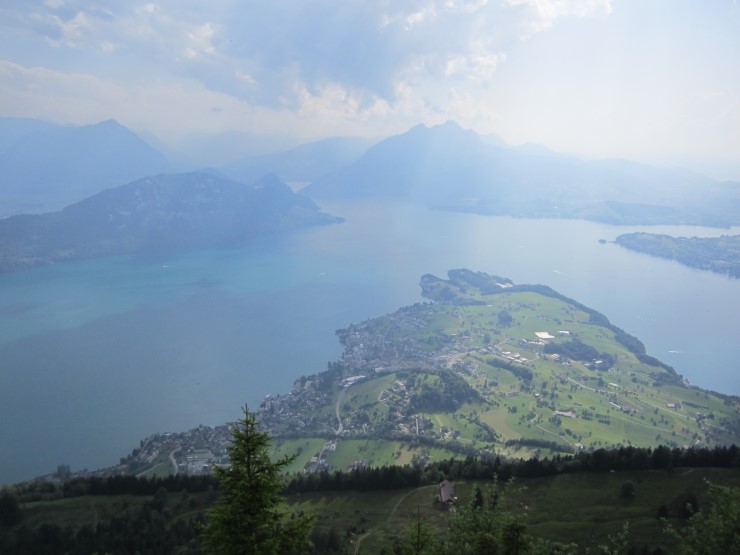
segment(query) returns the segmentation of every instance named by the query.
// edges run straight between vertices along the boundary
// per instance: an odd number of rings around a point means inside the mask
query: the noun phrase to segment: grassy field
[[[640,357],[617,339],[618,329],[609,326],[603,317],[564,299],[530,290],[483,295],[473,284],[442,280],[429,286],[436,303],[401,309],[396,313],[363,323],[355,332],[355,353],[369,347],[367,366],[394,369],[388,375],[362,371],[366,378],[346,389],[339,410],[345,423],[343,436],[334,438],[337,449],[326,457],[329,468],[343,470],[349,462],[363,457],[371,465],[407,464],[415,454],[429,460],[463,456],[466,447],[518,458],[619,446],[672,447],[727,445],[740,441],[740,405],[737,399],[687,387],[666,369]],[[532,532],[565,542],[577,537],[591,547],[603,543],[629,520],[634,542],[655,545],[668,541],[656,516],[659,505],[672,503],[688,490],[705,491],[704,477],[725,482],[739,479],[737,473],[698,470],[679,473],[592,475],[580,474],[526,482],[527,491],[512,496],[513,502],[525,506]],[[431,502],[431,492],[423,490],[389,498],[353,493],[353,512],[337,511],[333,521],[360,537],[370,529],[374,531],[362,539],[363,552],[375,552],[414,519],[417,506],[426,522],[444,523],[445,510]],[[413,399],[423,396],[426,385],[443,395],[445,387],[439,373],[447,370],[476,392],[454,410],[414,409]],[[438,447],[408,448],[416,433],[415,417],[427,418]],[[371,421],[362,430],[363,437],[372,436],[375,426],[386,424],[385,432],[373,440],[353,438],[352,420],[360,413]],[[629,502],[619,496],[624,481],[635,481],[637,496]],[[558,349],[583,348],[591,355],[553,355]],[[439,447],[446,441],[457,443],[456,453]],[[460,484],[462,497],[474,484]],[[416,352],[417,360],[404,359],[406,352]],[[397,437],[401,432],[409,435],[406,445]]]
[[[54,524],[64,527],[78,528],[85,525],[94,525],[120,515],[126,511],[136,511],[152,500],[153,496],[121,495],[107,495],[92,496],[87,495],[51,501],[38,501],[21,504],[24,516],[23,524],[31,528],[44,524]],[[178,519],[193,516],[207,507],[213,498],[213,494],[203,493],[185,493],[169,492],[164,497],[164,504],[171,519]]]
[[[608,542],[609,536],[617,534],[628,524],[630,545],[671,548],[675,547],[673,539],[664,532],[665,524],[658,516],[660,505],[674,507],[687,492],[695,493],[701,507],[707,504],[707,481],[740,487],[740,474],[736,470],[716,469],[683,469],[676,472],[656,471],[566,474],[553,477],[517,480],[509,488],[507,498],[509,510],[525,515],[531,535],[565,543],[576,542],[582,548],[595,548]],[[319,525],[326,528],[333,527],[355,542],[362,537],[360,553],[378,553],[383,546],[389,546],[420,518],[440,531],[444,530],[451,515],[450,511],[436,501],[437,486],[424,486],[420,488],[391,492],[312,493],[294,497],[289,501],[294,508],[313,511],[318,517]],[[461,503],[466,503],[477,486],[484,490],[490,485],[483,482],[458,482],[455,489]],[[625,499],[621,493],[624,482],[632,482],[635,487],[635,498]],[[674,527],[682,527],[685,520],[674,515],[667,519]]]
[[[628,543],[639,549],[646,545],[652,548],[660,546],[671,551],[675,546],[671,537],[664,532],[665,522],[657,517],[662,505],[668,513],[668,522],[679,529],[686,519],[678,514],[686,499],[693,496],[701,509],[709,506],[707,481],[740,488],[740,473],[735,469],[699,468],[680,468],[673,471],[634,471],[595,473],[582,472],[542,478],[518,479],[507,486],[506,509],[523,517],[531,535],[565,543],[573,542],[592,552],[629,524]],[[443,534],[453,513],[450,509],[437,501],[437,485],[426,485],[412,489],[366,492],[316,492],[289,496],[288,503],[289,510],[309,512],[317,516],[317,526],[325,530],[334,529],[352,551],[360,541],[360,553],[378,553],[385,547],[389,547],[420,519]],[[209,493],[170,492],[165,495],[147,496],[120,495],[114,496],[82,496],[73,498],[22,503],[23,524],[33,529],[45,523],[74,528],[108,521],[126,512],[135,514],[156,497],[161,498],[164,507],[163,516],[169,522],[195,516],[207,507],[214,497]],[[478,486],[485,493],[492,483],[480,481],[458,481],[455,485],[458,505],[467,503]],[[626,482],[632,484],[634,496],[628,499],[623,493]],[[367,451],[375,448],[368,442]]]
[[[274,446],[273,455],[276,460],[283,457],[296,455],[296,459],[284,470],[289,473],[294,473],[302,471],[306,461],[319,452],[327,440],[319,438],[307,438],[309,439],[291,440],[280,440],[274,441],[273,448]]]

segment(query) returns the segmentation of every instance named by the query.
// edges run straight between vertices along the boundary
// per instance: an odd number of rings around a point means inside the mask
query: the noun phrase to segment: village
[[[691,444],[714,437],[718,428],[711,423],[713,417],[707,410],[677,416],[684,424],[670,431],[670,415],[685,409],[680,399],[649,400],[640,390],[648,383],[631,373],[629,381],[610,372],[610,357],[598,354],[586,360],[574,359],[547,347],[554,340],[572,341],[573,333],[556,322],[548,322],[551,331],[537,331],[519,338],[508,337],[500,328],[466,325],[464,308],[419,302],[382,317],[354,324],[336,332],[344,348],[340,360],[328,364],[327,371],[296,379],[289,394],[266,395],[255,413],[262,429],[278,442],[322,440],[301,457],[304,472],[359,468],[371,463],[360,454],[340,468],[329,462],[343,440],[373,439],[439,446],[453,453],[470,454],[512,443],[511,428],[539,430],[548,439],[537,444],[570,452],[594,447],[589,430],[629,418],[642,428],[665,433],[664,440]],[[147,438],[116,466],[77,475],[133,474],[139,476],[194,475],[211,474],[215,466],[228,464],[229,424],[216,427],[200,426],[184,432],[155,434]],[[499,408],[513,417],[506,438],[479,414]],[[548,365],[549,379],[537,373],[542,364]],[[475,409],[457,410],[466,403]],[[587,394],[588,404],[572,398],[581,399]]]
[[[192,476],[212,474],[213,468],[218,465],[225,465],[229,462],[227,451],[232,436],[230,424],[213,427],[202,425],[184,432],[154,434],[140,441],[139,445],[127,457],[122,457],[117,465],[91,470],[85,469],[73,471],[65,464],[59,465],[56,472],[40,478],[47,481],[58,482],[77,477],[105,477],[119,475],[134,475],[138,477],[164,477],[170,475],[185,475]]]

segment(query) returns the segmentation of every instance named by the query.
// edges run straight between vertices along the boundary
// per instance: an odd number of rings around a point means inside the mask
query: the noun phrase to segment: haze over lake
[[[418,280],[424,272],[444,276],[449,268],[463,267],[509,277],[518,283],[542,283],[597,310],[645,343],[648,353],[669,364],[697,386],[740,395],[740,378],[735,371],[740,360],[740,281],[627,251],[615,245],[598,243],[630,231],[646,230],[678,236],[736,234],[738,230],[677,227],[618,227],[581,221],[517,219],[435,211],[415,206],[374,202],[322,203],[324,211],[347,218],[346,223],[309,229],[238,248],[161,255],[114,257],[0,275],[0,437],[5,452],[0,461],[0,484],[51,472],[62,462],[76,470],[113,464],[151,433],[184,430],[199,424],[216,425],[238,417],[245,401],[255,408],[266,393],[287,393],[296,377],[319,372],[342,352],[334,330],[421,300]]]

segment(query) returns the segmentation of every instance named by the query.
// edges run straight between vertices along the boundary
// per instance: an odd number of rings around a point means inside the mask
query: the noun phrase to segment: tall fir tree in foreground
[[[275,462],[270,459],[270,435],[259,430],[255,415],[245,405],[243,418],[232,426],[232,442],[228,449],[231,465],[227,468],[216,468],[215,473],[219,483],[219,497],[207,514],[207,520],[204,530],[204,543],[207,552],[220,555],[253,554],[302,554],[311,552],[310,535],[314,519],[310,516],[290,514],[281,495],[283,487],[282,472],[292,461],[294,457],[285,457]]]

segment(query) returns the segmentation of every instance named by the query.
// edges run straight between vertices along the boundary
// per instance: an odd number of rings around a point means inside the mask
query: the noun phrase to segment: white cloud
[[[410,29],[416,25],[425,21],[426,20],[436,18],[437,12],[435,5],[433,3],[418,11],[408,14],[405,19],[406,25],[406,29]]]
[[[249,86],[256,86],[258,83],[254,77],[250,74],[240,69],[236,69],[234,73],[236,79],[241,82]]]
[[[472,49],[470,55],[459,55],[448,59],[445,68],[444,73],[446,77],[461,76],[475,81],[486,82],[491,80],[498,65],[506,59],[505,54],[492,52],[488,52],[486,48],[482,47]]]
[[[113,53],[117,50],[118,46],[117,46],[112,43],[108,41],[102,41],[99,46],[100,50],[103,52],[109,53]]]
[[[551,27],[557,19],[564,17],[576,17],[580,18],[609,15],[613,9],[612,0],[502,0],[510,6],[525,6],[529,11],[529,16],[520,23],[523,37],[527,37]]]
[[[187,44],[185,51],[188,58],[195,58],[204,54],[211,55],[215,54],[216,50],[213,44],[213,39],[216,33],[216,28],[212,23],[207,23],[202,25],[196,26],[186,31]]]
[[[464,0],[447,0],[444,4],[445,8],[452,11],[458,11],[466,13],[474,13],[482,9],[488,4],[488,0],[472,0],[468,1]]]
[[[727,5],[725,29],[715,33],[711,26],[697,27],[690,16],[686,27],[704,40],[663,40],[676,30],[676,10],[645,9],[639,5],[602,0],[358,0],[352,2],[276,0],[248,3],[231,0],[149,0],[138,3],[101,3],[97,0],[7,0],[0,9],[0,50],[6,58],[0,77],[0,110],[6,115],[22,115],[83,124],[112,117],[125,124],[174,140],[182,133],[239,130],[291,133],[306,138],[331,134],[381,135],[399,132],[419,122],[434,124],[451,118],[480,131],[497,131],[508,140],[538,141],[573,151],[599,147],[604,152],[642,148],[686,150],[678,141],[699,143],[725,155],[738,143],[740,86],[734,60],[720,67],[711,64],[740,46],[726,31],[738,27],[737,9]],[[705,102],[689,98],[693,82],[707,82],[706,88],[724,92]],[[658,69],[686,65],[685,76],[695,74],[699,60],[704,72],[698,80]],[[696,8],[696,12],[717,27],[717,13]],[[627,23],[633,23],[642,36],[623,36]],[[708,46],[716,36],[724,51]]]

